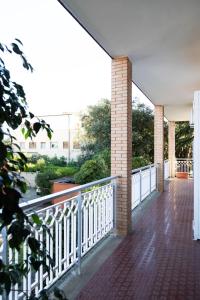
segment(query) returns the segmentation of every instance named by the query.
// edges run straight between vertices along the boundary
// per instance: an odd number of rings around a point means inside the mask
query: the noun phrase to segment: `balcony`
[[[200,272],[198,263],[200,259],[200,244],[193,240],[192,230],[193,210],[193,181],[190,179],[186,180],[176,179],[172,179],[167,184],[165,192],[143,205],[142,209],[137,210],[133,215],[133,233],[125,238],[117,248],[80,292],[76,299],[172,299],[200,299],[200,282],[199,280]]]
[[[200,65],[198,36],[200,25],[198,14],[200,7],[198,1],[184,1],[180,11],[180,1],[140,1],[98,1],[58,0],[112,58],[111,135],[111,177],[31,201],[23,206],[24,210],[36,211],[49,229],[47,232],[35,227],[34,234],[51,256],[53,264],[49,275],[41,265],[38,272],[30,271],[21,286],[16,286],[9,296],[10,299],[25,299],[24,290],[29,294],[34,290],[36,297],[43,288],[49,289],[63,281],[63,288],[69,299],[164,299],[200,299],[200,273],[199,269],[200,251],[199,247],[200,233],[200,187],[199,183],[200,165],[200,110],[199,71]],[[134,134],[132,130],[132,79],[136,83],[155,105],[154,124],[154,164],[131,172],[131,161],[134,154],[132,150],[132,138]],[[194,166],[194,177],[191,162],[175,160],[175,122],[189,121],[191,111],[193,112],[194,138],[193,148]],[[5,231],[2,254],[6,262],[18,262],[22,257],[25,261],[30,253],[26,243],[20,252],[13,252],[6,247],[7,236]],[[95,268],[99,249],[108,237],[119,240],[100,268]],[[81,281],[86,273],[85,268],[91,254],[95,267],[90,265],[91,272],[79,290],[75,284],[73,296],[69,291],[68,277]],[[164,162],[164,117],[166,117],[169,125],[168,146],[169,162]],[[72,192],[78,194],[70,199],[54,205],[49,205],[50,201],[60,196],[69,196]],[[179,172],[187,172],[193,179],[178,180],[175,176],[175,166]],[[170,181],[166,181],[170,175]],[[120,239],[114,236],[119,235]]]
[[[164,161],[165,192],[160,194],[157,190],[158,169],[156,165],[151,165],[132,171],[132,216],[133,222],[132,227],[133,231],[131,235],[119,240],[115,235],[116,217],[116,198],[118,191],[118,177],[111,177],[36,199],[21,205],[25,210],[30,211],[30,216],[35,210],[49,230],[45,231],[35,228],[35,237],[42,243],[55,263],[49,274],[41,266],[38,272],[31,272],[24,278],[22,287],[16,285],[15,290],[11,292],[9,299],[27,299],[21,289],[25,290],[30,294],[33,290],[37,296],[42,289],[60,285],[62,280],[62,287],[65,291],[67,296],[72,299],[76,296],[80,299],[170,299],[178,299],[185,295],[187,299],[199,299],[200,293],[200,284],[197,280],[199,275],[198,266],[195,262],[200,260],[199,244],[192,240],[193,196],[193,179],[184,180],[176,179],[169,180],[169,161]],[[115,252],[109,252],[108,258],[103,265],[91,266],[90,256],[92,252],[93,264],[99,253],[99,249],[104,247],[107,238],[109,247],[109,239],[116,240]],[[29,253],[26,243],[20,253],[9,250],[8,257],[9,261],[18,262],[21,256],[26,260]],[[77,281],[85,281],[82,290],[77,289],[71,294],[69,279],[75,271]],[[59,196],[68,196],[73,193],[78,195],[53,205],[48,203]],[[181,166],[184,162],[184,170],[191,168],[191,161],[187,160],[181,160]],[[88,268],[93,276],[89,281],[83,278]],[[178,159],[176,165],[180,171],[180,164]],[[6,255],[5,248],[2,255]],[[91,268],[97,272],[91,272]],[[84,267],[82,272],[82,262]]]

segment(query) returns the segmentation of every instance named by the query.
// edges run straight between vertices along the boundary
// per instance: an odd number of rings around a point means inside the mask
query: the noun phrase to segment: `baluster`
[[[79,192],[79,194],[77,198],[78,204],[78,272],[80,276],[81,270],[81,262],[82,246],[82,199],[81,192]]]

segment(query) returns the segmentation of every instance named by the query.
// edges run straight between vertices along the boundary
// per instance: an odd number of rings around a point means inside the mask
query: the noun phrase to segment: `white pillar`
[[[196,91],[194,94],[193,108],[194,132],[193,156],[194,166],[194,223],[193,221],[194,238],[195,240],[200,239],[200,91]]]

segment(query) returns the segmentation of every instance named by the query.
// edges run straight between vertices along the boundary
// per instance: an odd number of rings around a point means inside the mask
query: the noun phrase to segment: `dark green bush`
[[[37,174],[36,179],[36,185],[40,188],[41,192],[42,195],[46,195],[50,193],[51,193],[51,184],[50,180],[52,180],[60,178],[67,176],[71,177],[77,172],[77,168],[71,167],[59,167],[53,166],[51,167],[47,167]]]
[[[76,173],[74,177],[76,183],[83,184],[91,182],[97,180],[101,179],[108,176],[108,169],[103,159],[92,159],[94,160],[89,160],[84,163],[81,167],[79,171],[79,172]]]
[[[143,167],[148,165],[152,163],[146,158],[140,156],[138,157],[133,157],[132,160],[132,169],[135,169]]]

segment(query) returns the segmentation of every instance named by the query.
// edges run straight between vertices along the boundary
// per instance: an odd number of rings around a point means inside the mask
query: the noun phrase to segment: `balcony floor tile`
[[[200,242],[193,240],[192,230],[193,210],[193,184],[192,180],[180,180],[176,179],[171,181],[166,188],[165,192],[155,199],[150,201],[144,208],[140,209],[134,219],[133,226],[133,233],[124,239],[114,252],[106,261],[78,295],[77,299],[81,300],[85,299],[89,300],[108,299],[129,299],[144,300],[142,299],[163,300],[167,299],[174,300],[185,300],[200,299]]]

